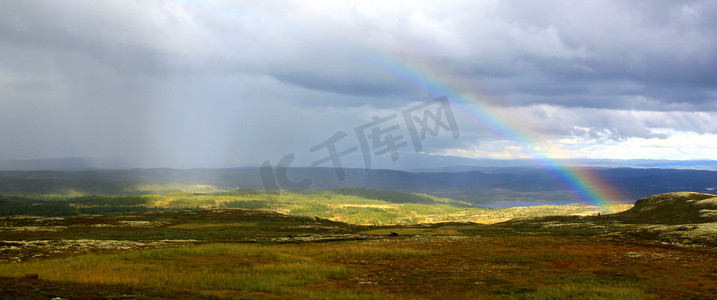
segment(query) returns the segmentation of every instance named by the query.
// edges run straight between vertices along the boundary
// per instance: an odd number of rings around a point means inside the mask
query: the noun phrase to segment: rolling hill
[[[641,199],[636,202],[634,207],[628,210],[614,215],[616,219],[626,223],[647,224],[683,224],[698,223],[717,222],[717,196],[712,194],[708,194],[692,192],[675,192],[655,195]]]

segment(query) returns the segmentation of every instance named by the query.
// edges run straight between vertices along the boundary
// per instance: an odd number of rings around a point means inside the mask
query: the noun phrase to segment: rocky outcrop
[[[613,215],[621,221],[628,223],[655,224],[683,224],[696,223],[717,222],[717,195],[693,192],[675,192],[655,195],[638,200],[633,208],[624,212]]]

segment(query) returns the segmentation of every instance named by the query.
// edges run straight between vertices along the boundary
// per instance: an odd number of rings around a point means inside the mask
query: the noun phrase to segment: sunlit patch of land
[[[220,191],[210,186],[173,186],[152,185],[144,188],[154,191],[152,194],[128,196],[81,196],[33,195],[0,201],[5,215],[32,214],[51,216],[69,216],[83,214],[98,214],[176,210],[221,209],[233,208],[267,210],[292,215],[318,217],[347,223],[368,225],[411,224],[425,223],[456,222],[496,223],[516,218],[549,215],[591,215],[613,213],[629,209],[632,204],[616,204],[600,207],[586,204],[548,205],[495,209],[475,206],[470,203],[423,194],[404,193],[358,189],[341,189],[297,192],[283,191],[265,191],[243,190]],[[198,190],[202,191],[175,191],[175,189]]]

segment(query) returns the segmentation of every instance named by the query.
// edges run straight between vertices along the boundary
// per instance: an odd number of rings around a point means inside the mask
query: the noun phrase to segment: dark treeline
[[[80,214],[76,208],[69,205],[69,203],[53,201],[43,201],[25,198],[23,197],[6,197],[0,196],[0,216],[23,215],[41,216],[50,217],[71,216]]]
[[[146,200],[139,197],[117,197],[95,196],[81,197],[64,200],[60,200],[48,201],[15,196],[4,196],[0,195],[0,216],[7,216],[20,215],[50,217],[72,216],[84,214],[107,214],[137,212],[143,212],[149,209],[145,206]]]

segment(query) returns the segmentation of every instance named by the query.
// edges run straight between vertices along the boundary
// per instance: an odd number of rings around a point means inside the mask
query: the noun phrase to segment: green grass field
[[[662,296],[689,295],[697,299],[717,292],[715,281],[707,276],[714,268],[702,262],[716,259],[713,252],[662,249],[651,246],[637,246],[576,236],[517,236],[475,237],[461,234],[432,237],[377,239],[326,243],[276,244],[272,245],[212,243],[169,248],[77,255],[0,265],[0,276],[21,277],[29,273],[52,282],[85,283],[110,286],[115,285],[131,286],[137,291],[163,289],[197,297],[236,299],[435,299],[448,296],[458,299],[486,298],[491,299],[651,299]],[[681,286],[688,283],[692,288],[686,293]],[[691,272],[681,272],[687,266]]]

